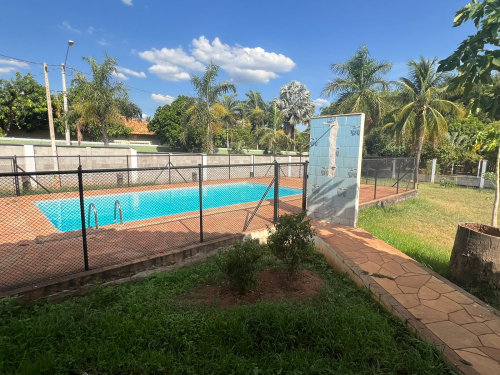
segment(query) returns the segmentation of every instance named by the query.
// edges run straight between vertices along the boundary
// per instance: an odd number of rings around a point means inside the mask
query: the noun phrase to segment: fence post
[[[20,196],[19,178],[17,174],[18,173],[18,169],[17,156],[14,156],[14,172],[16,173],[15,178],[15,185],[16,195],[19,196]]]
[[[80,209],[81,213],[82,235],[83,247],[84,263],[85,271],[89,271],[88,256],[87,240],[86,233],[85,210],[84,200],[83,183],[82,168],[81,164],[78,168],[78,177],[79,191]]]
[[[169,153],[168,156],[168,170],[169,180],[169,184],[173,183],[171,181],[171,153]]]
[[[198,177],[199,183],[199,196],[200,212],[199,217],[200,215],[200,242],[204,242],[203,235],[203,190],[202,192],[203,186],[203,171],[202,164],[199,164],[199,179]]]
[[[431,181],[429,182],[434,183],[435,181],[436,168],[437,162],[437,158],[433,158],[435,159],[432,159],[432,163],[431,176]]]
[[[228,171],[229,169],[228,175],[229,173],[229,181],[231,178],[231,154],[229,149],[228,151],[229,163],[229,167]]]
[[[130,178],[129,161],[129,155],[126,155],[126,159],[127,175],[127,179],[128,187],[130,187]]]
[[[374,178],[375,176],[374,191],[374,201],[376,198],[377,188],[378,172],[378,167],[376,164],[375,170],[375,174]]]
[[[396,173],[396,159],[393,159],[392,162],[392,179],[395,179]]]
[[[306,211],[307,207],[307,190],[308,170],[308,161],[305,161],[304,164],[303,182],[303,186],[302,205],[302,210],[305,211]],[[300,173],[300,169],[299,167],[299,171]]]
[[[280,167],[277,161],[275,161],[274,168],[275,177],[274,192],[274,221],[275,223],[278,219],[279,213],[279,189]]]
[[[399,194],[399,188],[400,176],[400,172],[401,160],[398,164],[397,171],[397,194]]]

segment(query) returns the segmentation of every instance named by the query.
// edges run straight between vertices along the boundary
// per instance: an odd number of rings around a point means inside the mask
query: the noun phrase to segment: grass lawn
[[[458,223],[463,222],[469,222],[490,223],[494,196],[494,191],[489,189],[475,189],[455,187],[444,188],[436,184],[421,183],[419,187],[419,197],[404,202],[387,208],[372,207],[361,211],[359,215],[359,226],[445,277],[449,276],[448,265],[453,245]],[[491,294],[491,290],[474,290],[467,288],[474,294],[495,306],[500,307],[500,301],[495,293]]]
[[[113,287],[101,287],[86,297],[74,298],[60,304],[41,303],[21,308],[0,300],[0,373],[39,374],[161,374],[239,373],[246,374],[283,373],[305,374],[316,373],[345,374],[452,374],[435,349],[412,336],[398,320],[381,310],[379,305],[345,276],[334,273],[319,254],[306,267],[320,275],[324,281],[322,289],[313,298],[291,301],[266,301],[226,308],[197,303],[189,299],[195,288],[220,279],[220,273],[213,259],[201,265],[172,272],[159,274],[143,282]],[[267,259],[267,266],[273,267],[273,261]]]

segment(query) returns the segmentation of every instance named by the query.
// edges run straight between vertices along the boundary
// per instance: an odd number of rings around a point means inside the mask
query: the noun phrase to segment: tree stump
[[[486,283],[496,287],[500,287],[500,229],[492,226],[474,223],[461,223],[458,227],[449,265],[452,281],[456,282],[463,285]]]

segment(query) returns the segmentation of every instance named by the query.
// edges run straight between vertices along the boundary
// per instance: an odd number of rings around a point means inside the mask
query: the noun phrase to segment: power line
[[[8,59],[17,61],[22,62],[29,64],[42,65],[45,63],[41,62],[35,62],[18,58],[13,57],[1,54],[0,55],[0,56]],[[53,64],[46,64],[49,66],[59,66],[61,65]]]

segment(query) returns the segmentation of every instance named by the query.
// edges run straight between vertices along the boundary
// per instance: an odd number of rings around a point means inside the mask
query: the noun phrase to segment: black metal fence
[[[388,195],[396,194],[416,188],[417,181],[416,158],[363,158],[362,162],[361,179],[361,184],[368,186],[372,186],[373,194],[373,199],[381,198]]]
[[[30,173],[26,172],[0,173],[0,292],[32,286],[58,278],[86,271],[112,267],[168,252],[181,247],[224,237],[233,234],[265,228],[283,214],[294,214],[306,209],[307,163],[274,163],[252,164],[176,166],[170,164],[156,168],[86,169],[81,165],[75,170]]]

